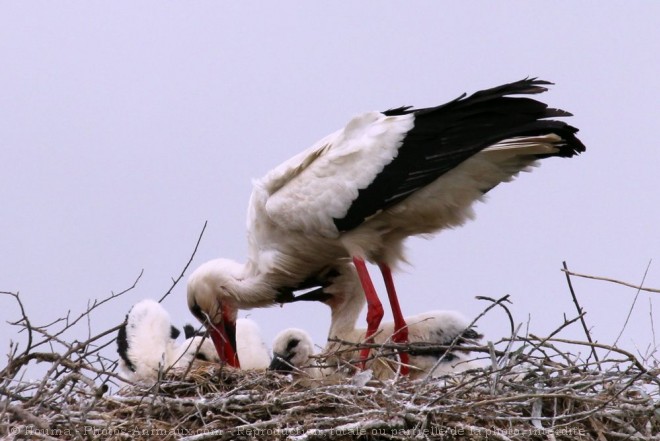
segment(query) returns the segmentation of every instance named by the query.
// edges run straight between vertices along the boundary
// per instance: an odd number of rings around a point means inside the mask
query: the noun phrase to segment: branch
[[[587,275],[569,271],[566,268],[561,270],[570,275],[590,279],[605,281],[614,283],[633,288],[643,291],[655,293],[660,293],[660,289],[656,289],[652,288],[644,287],[640,285],[636,285],[629,283],[610,278],[604,277]]]
[[[193,251],[187,263],[180,274],[176,279],[173,279],[173,283],[169,290],[161,297],[158,303],[162,303],[163,300],[170,294],[181,279],[184,275],[189,266],[192,262],[197,251],[204,233],[207,226],[208,221],[205,221],[196,243]]]
[[[581,323],[586,336],[589,343],[593,343],[592,337],[584,319],[585,314],[581,306],[578,301],[577,297],[573,288],[566,262],[564,260],[563,265],[568,285],[572,298],[577,310],[579,317]],[[591,353],[597,363],[598,367],[600,371],[600,361],[596,352],[595,347],[591,346]]]
[[[626,328],[631,316],[638,298],[641,290],[638,288],[626,318],[623,326],[620,332],[616,338],[612,346],[616,346]],[[646,268],[640,284],[642,286],[646,278],[651,265],[652,260],[650,260]]]
[[[26,348],[20,356],[28,355],[32,348],[33,338],[32,330],[32,326],[27,315],[23,304],[21,300],[18,292],[15,293],[2,291],[0,294],[8,295],[13,296],[16,300],[19,306],[21,313],[21,319],[9,324],[17,325],[24,322],[24,326],[28,333],[28,340]]]

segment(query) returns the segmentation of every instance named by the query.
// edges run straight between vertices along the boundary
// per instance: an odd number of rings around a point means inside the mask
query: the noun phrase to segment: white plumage
[[[313,377],[319,377],[321,373],[319,368],[311,358],[314,354],[314,345],[311,337],[305,330],[298,328],[288,328],[276,335],[273,341],[272,346],[273,357],[269,368],[273,370],[285,372],[289,372],[296,369],[303,370],[307,374]]]
[[[337,269],[339,273],[323,291],[327,295],[323,301],[331,308],[332,318],[328,339],[356,343],[362,343],[367,340],[366,329],[356,328],[357,320],[365,304],[365,299],[354,268],[350,264]],[[428,345],[448,345],[455,343],[457,349],[467,342],[474,342],[483,337],[472,329],[468,329],[469,322],[458,312],[437,310],[406,317],[409,341],[414,347],[414,343],[424,343]],[[273,344],[273,362],[270,366],[285,371],[287,363],[296,368],[309,367],[305,371],[313,377],[331,374],[335,369],[320,369],[309,362],[309,355],[313,354],[313,344],[310,336],[303,330],[292,328],[283,331],[275,337]],[[408,363],[411,367],[411,378],[417,378],[430,373],[434,375],[463,371],[475,367],[474,363],[467,361],[466,355],[458,350],[447,353],[440,349],[431,349],[429,346],[411,351]],[[357,354],[348,347],[337,341],[328,341],[323,353],[338,353],[340,360],[338,367],[349,361],[357,362]],[[380,325],[373,337],[373,341],[378,344],[391,343],[395,328],[393,321]],[[383,359],[378,359],[369,364],[377,378],[389,378],[396,372],[392,364]],[[432,371],[438,360],[442,360],[436,369]]]
[[[159,369],[166,365],[166,354],[173,349],[173,341],[171,337],[171,325],[169,313],[156,302],[148,299],[135,304],[128,313],[125,327],[120,328],[118,339],[118,351],[120,355],[119,364],[121,370],[126,376],[134,381],[146,381],[157,377]],[[126,343],[122,352],[122,342]]]
[[[279,333],[273,341],[273,357],[270,367],[274,371],[299,373],[314,379],[329,378],[343,371],[347,361],[350,361],[350,352],[342,354],[341,359],[326,359],[323,365],[319,365],[312,357],[314,353],[314,345],[310,335],[306,331],[296,328],[288,328]],[[411,329],[409,336],[411,343],[426,343],[430,345],[450,345],[454,339],[466,330],[467,323],[461,315],[452,311],[433,311],[406,318]],[[427,355],[410,355],[411,370],[410,378],[419,378],[430,373],[433,377],[464,371],[478,367],[475,363],[457,351],[447,354],[430,354],[427,348]],[[389,378],[395,373],[393,366],[383,360],[378,360],[375,365],[371,364],[375,371],[375,377],[380,379]],[[358,343],[364,339],[365,329],[347,330],[342,340]],[[392,336],[393,323],[383,324],[373,339],[386,341]],[[329,342],[324,354],[343,348],[339,344]],[[329,362],[334,366],[329,366]]]
[[[216,350],[211,340],[196,333],[192,330],[186,329],[186,339],[180,344],[175,341],[180,332],[172,326],[169,313],[156,300],[146,299],[135,304],[128,313],[125,326],[121,328],[117,339],[120,370],[131,381],[142,382],[156,381],[160,373],[170,368],[187,368],[195,359],[211,362],[221,362]],[[268,350],[262,340],[258,326],[254,321],[240,318],[237,322],[237,340],[240,357],[245,360],[244,369],[266,369],[271,361]]]
[[[120,369],[131,381],[146,382],[156,380],[160,372],[173,367],[188,366],[196,357],[212,361],[220,362],[220,360],[211,341],[196,335],[177,345],[176,341],[179,331],[172,326],[169,313],[156,300],[146,299],[135,304],[128,313],[125,326],[121,328],[117,339]]]
[[[271,361],[268,348],[263,340],[259,326],[255,321],[245,318],[239,318],[237,321],[237,352],[238,356],[241,361],[241,369],[245,370],[250,369],[256,370],[263,369],[267,369]]]
[[[180,344],[174,343],[173,350],[166,352],[166,362],[165,367],[172,367],[176,368],[181,367],[187,368],[195,359],[211,362],[221,362],[210,339],[205,338],[201,336],[195,336],[185,340]]]
[[[570,157],[585,149],[575,135],[578,129],[551,118],[571,115],[529,98],[511,96],[544,92],[547,82],[529,79],[474,93],[440,106],[424,109],[399,108],[381,112],[368,112],[354,118],[342,129],[324,138],[309,149],[293,157],[255,182],[248,209],[248,259],[245,265],[221,258],[205,264],[191,275],[188,286],[188,304],[194,315],[207,325],[220,357],[232,365],[239,366],[234,338],[236,310],[267,306],[292,300],[295,290],[324,285],[327,269],[351,259],[356,266],[368,304],[366,337],[372,337],[384,313],[364,261],[377,263],[384,279],[394,318],[394,342],[407,341],[407,328],[398,304],[391,269],[402,257],[403,242],[408,236],[433,233],[445,228],[458,226],[473,216],[472,204],[499,183],[508,181],[540,159],[551,156]]]

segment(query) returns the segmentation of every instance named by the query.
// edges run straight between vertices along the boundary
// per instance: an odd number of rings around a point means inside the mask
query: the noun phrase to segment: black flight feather
[[[128,314],[125,320],[118,331],[116,342],[117,340],[117,351],[120,356],[124,361],[127,367],[130,371],[135,372],[136,368],[128,356],[128,351],[129,345],[128,343],[126,325],[127,327]]]
[[[407,106],[388,110],[382,113],[388,116],[415,114],[414,126],[405,136],[397,155],[366,188],[360,189],[358,195],[343,218],[334,218],[334,224],[340,232],[348,231],[358,226],[370,216],[399,202],[419,189],[431,183],[444,174],[483,149],[509,138],[528,136],[540,136],[553,133],[565,140],[556,153],[536,156],[540,158],[549,156],[570,157],[586,149],[574,134],[579,130],[563,122],[546,118],[570,116],[571,114],[559,109],[548,108],[546,104],[527,97],[513,97],[509,95],[536,94],[547,91],[544,86],[552,83],[532,78],[477,92],[468,97],[464,94],[452,101],[436,107],[417,109]]]

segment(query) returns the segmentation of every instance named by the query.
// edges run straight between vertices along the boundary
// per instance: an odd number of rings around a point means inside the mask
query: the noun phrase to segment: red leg
[[[379,299],[372,281],[370,277],[364,260],[358,257],[354,257],[353,260],[364,291],[367,302],[367,323],[366,340],[369,344],[373,342],[373,334],[378,330],[384,313],[382,305]],[[366,348],[361,351],[361,368],[365,369],[366,360],[369,355],[370,350]]]
[[[407,325],[401,311],[393,280],[392,273],[390,267],[384,263],[380,263],[379,265],[385,284],[393,315],[394,323],[394,332],[392,336],[392,341],[396,343],[408,343],[408,330]],[[399,356],[402,364],[401,371],[401,375],[408,375],[409,371],[408,365],[409,363],[409,358],[408,354],[404,352],[400,352]]]

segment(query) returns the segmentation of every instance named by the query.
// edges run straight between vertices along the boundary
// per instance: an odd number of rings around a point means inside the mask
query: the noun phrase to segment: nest
[[[496,346],[464,348],[493,358],[492,363],[485,367],[448,376],[412,381],[402,377],[384,381],[365,380],[363,375],[346,377],[331,384],[269,372],[243,371],[201,361],[189,369],[166,372],[159,381],[149,385],[128,385],[111,394],[101,377],[92,378],[87,360],[61,357],[43,360],[59,366],[40,382],[4,382],[0,434],[18,439],[173,439],[189,440],[222,439],[270,439],[295,440],[350,439],[545,440],[660,440],[660,383],[657,377],[660,370],[646,368],[631,355],[622,351],[599,363],[582,361],[555,346],[560,340],[530,337],[518,340],[522,344],[517,351],[496,350]],[[107,372],[105,382],[115,379],[116,374]],[[583,342],[569,342],[575,345],[589,345]],[[511,340],[499,343],[510,346]]]
[[[482,346],[477,345],[443,348],[471,354],[482,367],[447,376],[429,377],[414,381],[397,375],[387,380],[370,379],[365,372],[337,377],[335,381],[318,381],[301,375],[288,375],[259,371],[242,371],[215,364],[198,362],[187,369],[164,372],[152,385],[128,384],[116,372],[116,360],[103,356],[103,348],[113,349],[117,326],[81,342],[64,340],[62,332],[81,322],[106,300],[94,304],[78,317],[40,327],[31,325],[17,294],[8,293],[15,297],[22,311],[22,318],[14,323],[28,333],[27,347],[21,352],[12,344],[7,365],[0,373],[0,436],[9,439],[87,439],[242,440],[398,440],[423,439],[468,440],[660,440],[660,366],[653,356],[640,358],[620,348],[592,342],[587,332],[587,341],[565,340],[557,337],[564,328],[582,319],[583,313],[561,324],[554,332],[543,338],[528,334],[521,337],[512,322],[512,335]],[[39,381],[24,380],[27,367],[37,362],[48,371]],[[371,352],[386,357],[402,347],[389,344]],[[505,298],[493,302],[493,306],[505,306]]]

